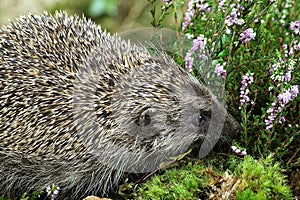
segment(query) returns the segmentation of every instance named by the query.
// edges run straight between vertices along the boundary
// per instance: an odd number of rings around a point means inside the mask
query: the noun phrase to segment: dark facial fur
[[[70,195],[75,199],[91,194],[104,194],[116,185],[124,172],[146,172],[152,170],[169,157],[182,153],[188,149],[192,143],[205,138],[210,121],[212,105],[217,104],[208,89],[189,74],[180,68],[165,55],[157,56],[151,55],[145,47],[137,46],[101,31],[100,27],[85,18],[68,17],[63,13],[58,13],[52,17],[46,13],[40,16],[32,15],[20,18],[14,23],[0,29],[0,182],[0,188],[6,195],[13,196],[34,190],[44,190],[47,185],[58,184],[61,188],[60,198]],[[227,116],[223,135],[234,133],[238,126],[233,117]]]

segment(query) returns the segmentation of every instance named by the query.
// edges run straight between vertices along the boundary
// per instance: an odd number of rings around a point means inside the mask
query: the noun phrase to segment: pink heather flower
[[[290,47],[288,50],[288,46],[289,45],[285,44],[282,46],[285,51],[284,50],[284,54],[286,58],[294,54],[294,49],[297,50],[295,47],[297,46],[295,45],[294,47]]]
[[[278,95],[278,100],[280,104],[280,105],[284,105],[281,107],[283,107],[291,101],[297,96],[299,92],[298,87],[297,85],[293,85],[292,87],[291,85],[291,88],[287,90],[283,93]]]
[[[290,23],[290,29],[293,30],[296,35],[299,35],[300,31],[300,20],[293,22]]]
[[[247,74],[242,76],[242,80],[241,83],[242,85],[240,89],[240,105],[242,106],[246,103],[250,102],[250,99],[248,95],[250,91],[249,90],[248,88],[247,90],[247,86],[254,82],[254,78],[253,77],[254,73],[252,73],[248,72]],[[241,107],[238,108],[241,109]]]
[[[235,151],[238,149],[236,146],[231,146],[231,148],[234,152]]]
[[[48,186],[46,188],[47,196],[48,196],[52,193],[51,188],[52,187]]]
[[[46,189],[47,195],[48,197],[51,196],[51,200],[55,200],[58,196],[60,188],[60,187],[54,184],[50,187],[51,186],[47,186]]]
[[[252,28],[250,28],[246,29],[242,34],[241,32],[239,40],[243,42],[241,43],[245,43],[250,41],[254,39],[256,35],[256,34]]]
[[[296,63],[296,61],[292,59],[287,60],[283,60],[281,57],[278,61],[273,64],[272,65],[270,71],[269,71],[271,76],[269,77],[274,81],[278,81],[283,82],[285,83],[290,82],[291,78],[291,74],[293,71],[295,67]]]
[[[288,55],[290,56],[294,54],[294,50],[293,47],[290,47],[290,50]]]
[[[192,51],[194,52],[199,49],[203,51],[204,50],[207,43],[207,39],[203,36],[205,35],[200,35],[195,39],[193,40],[193,44],[191,50]]]
[[[282,116],[279,121],[280,124],[281,122],[281,124],[285,122],[286,120],[284,116]]]
[[[225,71],[224,66],[226,66],[226,62],[225,61],[222,65],[218,63],[215,67],[214,71],[217,75],[218,76],[222,77],[224,80],[226,76],[226,69]]]
[[[208,3],[201,4],[197,3],[196,6],[197,8],[201,10],[205,10],[209,7]]]
[[[288,103],[291,98],[291,94],[288,92],[284,92],[286,93],[280,94],[278,95],[278,99],[282,106],[283,105],[284,105]]]
[[[291,78],[291,71],[290,70],[288,71],[287,72],[284,76],[284,82],[290,82]]]
[[[296,44],[294,48],[298,51],[300,51],[300,42],[297,46]]]
[[[189,52],[187,52],[185,58],[185,63],[186,67],[190,73],[191,71],[192,73],[192,66],[194,59],[192,56],[193,55]]]
[[[196,0],[190,0],[188,4],[188,8],[185,14],[184,20],[182,24],[182,28],[183,30],[187,28],[186,27],[189,25],[192,25],[191,21],[193,16],[194,16],[195,12],[194,5],[196,2]]]
[[[287,47],[287,44],[284,44],[282,45],[283,49],[287,49],[288,45]]]
[[[287,104],[295,99],[299,93],[298,85],[294,85],[277,96],[277,100],[276,101],[272,103],[272,107],[267,110],[268,115],[266,121],[265,119],[266,128],[267,130],[272,128],[273,126],[273,121],[275,121],[277,115],[282,112],[282,110]],[[285,118],[283,117],[282,116],[279,120],[279,123],[281,123],[285,122]]]
[[[231,32],[231,30],[227,27],[226,26],[225,32],[226,34],[230,34]]]
[[[245,90],[248,85],[254,82],[254,78],[253,77],[254,73],[252,73],[248,72],[247,74],[242,76],[242,82],[241,80],[242,85],[241,90]]]
[[[205,13],[208,13],[213,11],[214,9],[213,7],[209,7],[209,4],[207,3],[203,3],[206,1],[204,0],[200,0],[200,1],[198,0],[196,6],[197,9]],[[203,16],[203,13],[202,14]]]
[[[188,27],[186,26],[192,25],[191,20],[192,22],[192,19],[195,15],[197,13],[201,13],[204,18],[202,19],[205,19],[204,13],[207,13],[213,11],[214,8],[213,7],[209,7],[209,4],[204,2],[206,1],[204,0],[190,0],[188,4],[188,8],[185,14],[184,20],[182,24],[182,30],[184,30]]]
[[[244,10],[244,7],[242,5],[238,4],[237,3],[237,8],[240,10]]]
[[[226,1],[227,0],[219,0],[218,7],[218,11],[222,10],[221,9],[224,5]]]
[[[244,150],[239,154],[242,156],[246,156],[247,154],[246,150]]]
[[[214,7],[209,7],[204,11],[208,13],[214,11]]]
[[[300,51],[300,42],[297,44],[298,41],[296,39],[294,42],[294,48],[296,51]]]
[[[247,155],[247,154],[246,150],[242,150],[235,146],[231,146],[231,148],[233,151],[235,153],[241,156],[243,156]]]
[[[227,26],[231,26],[235,24],[237,25],[241,25],[244,24],[244,19],[240,18],[241,15],[240,10],[243,10],[244,9],[241,5],[237,4],[231,4],[230,7],[232,8],[230,13],[227,17],[226,15],[225,23]]]
[[[194,59],[192,55],[193,55],[193,53],[197,52],[198,57],[201,58],[205,57],[205,55],[204,53],[207,42],[207,40],[203,35],[199,35],[196,39],[193,40],[193,43],[191,48],[186,54],[185,59],[185,63],[186,67],[190,73],[192,70],[192,66]]]
[[[291,100],[292,100],[297,97],[297,96],[299,93],[298,85],[295,85],[291,86],[290,90],[291,96]]]

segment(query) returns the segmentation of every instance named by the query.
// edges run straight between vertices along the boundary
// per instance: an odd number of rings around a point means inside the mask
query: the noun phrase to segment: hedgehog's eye
[[[143,112],[142,112],[139,118],[139,125],[142,126],[146,126],[150,124],[151,122],[151,118],[148,110],[147,110]]]
[[[210,113],[207,111],[200,111],[199,117],[198,115],[196,119],[196,123],[198,126],[202,126],[204,122],[208,120],[210,117]]]
[[[199,115],[196,119],[196,124],[199,126],[201,126],[202,122],[203,123],[205,119],[203,116]]]

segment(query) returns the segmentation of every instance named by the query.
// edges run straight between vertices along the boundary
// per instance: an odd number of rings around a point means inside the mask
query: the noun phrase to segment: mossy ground
[[[238,158],[231,158],[226,160],[218,156],[193,163],[189,162],[180,168],[174,168],[166,170],[163,174],[154,176],[145,183],[139,186],[134,193],[132,198],[137,199],[232,199],[247,200],[252,199],[265,200],[270,199],[274,200],[281,199],[287,200],[292,198],[291,188],[287,184],[287,178],[284,174],[278,163],[275,163],[271,155],[266,158],[257,160],[249,156],[242,159]],[[229,168],[224,170],[224,166]]]

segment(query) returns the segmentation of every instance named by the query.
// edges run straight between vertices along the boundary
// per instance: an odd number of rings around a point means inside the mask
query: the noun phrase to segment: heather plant
[[[153,19],[152,26],[159,28],[170,28],[175,30],[178,41],[184,36],[192,41],[189,47],[178,47],[178,52],[173,56],[179,64],[202,81],[209,80],[212,74],[224,80],[227,103],[227,109],[240,122],[242,130],[238,137],[234,139],[231,149],[238,156],[242,157],[247,154],[256,157],[266,157],[271,154],[275,154],[274,159],[281,162],[286,174],[288,174],[300,167],[299,157],[300,129],[300,97],[299,93],[300,77],[300,4],[290,0],[281,1],[265,0],[254,1],[250,0],[174,0],[164,1],[148,0]],[[253,194],[247,189],[248,193],[240,193],[240,199],[246,199]]]
[[[234,1],[226,0],[213,1],[197,0],[184,1],[178,0],[158,2],[154,0],[149,0],[152,19],[152,25],[158,28],[165,27],[172,28],[176,31],[178,38],[185,36],[193,41],[187,51],[178,51],[178,55],[174,56],[180,64],[200,79],[209,74],[202,73],[204,68],[209,68],[218,76],[224,79],[227,99],[227,109],[241,122],[242,130],[238,139],[233,142],[251,155],[260,157],[275,153],[278,160],[285,160],[286,167],[299,167],[299,148],[297,144],[299,144],[300,104],[299,105],[300,61],[300,15],[299,11],[300,5],[293,1],[259,0],[261,1],[239,0]],[[171,25],[163,24],[167,20]],[[206,62],[204,67],[202,63],[206,58]]]

